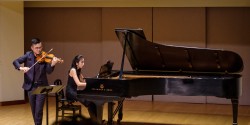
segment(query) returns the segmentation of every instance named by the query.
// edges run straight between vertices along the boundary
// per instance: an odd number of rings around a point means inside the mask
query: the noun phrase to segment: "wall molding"
[[[15,105],[20,104],[24,104],[27,102],[24,100],[16,100],[12,101],[8,101],[0,102],[0,106],[4,106]]]
[[[81,0],[73,1],[75,0],[57,1],[35,1],[37,0],[26,1],[24,0],[24,7],[250,7],[250,1],[248,0]]]

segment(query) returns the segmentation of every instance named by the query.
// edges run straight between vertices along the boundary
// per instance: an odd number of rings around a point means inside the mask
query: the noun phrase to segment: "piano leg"
[[[123,104],[124,98],[122,101],[118,101],[119,108],[118,117],[117,123],[120,124],[121,121],[123,117]]]
[[[112,102],[108,102],[108,123],[107,124],[109,125],[113,125],[113,111],[114,103]]]
[[[99,124],[102,124],[103,113],[103,109],[104,103],[103,101],[96,101],[94,102],[96,106],[96,116],[92,116],[95,115],[90,113],[90,115],[91,119],[95,121]]]
[[[232,99],[231,100],[232,104],[233,116],[233,125],[238,125],[237,121],[238,113],[238,99],[234,99],[236,98]]]

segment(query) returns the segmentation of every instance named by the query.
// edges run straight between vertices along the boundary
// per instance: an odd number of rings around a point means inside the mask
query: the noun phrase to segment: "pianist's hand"
[[[80,76],[80,80],[81,82],[85,82],[85,79],[83,75],[81,73]]]

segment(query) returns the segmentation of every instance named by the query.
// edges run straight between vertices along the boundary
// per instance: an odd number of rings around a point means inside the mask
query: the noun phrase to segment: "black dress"
[[[74,80],[73,77],[72,78],[69,74],[68,76],[68,80],[66,88],[66,96],[67,100],[71,101],[75,102],[73,101],[78,101],[77,96],[77,85]]]
[[[88,108],[89,116],[90,114],[91,119],[96,119],[97,112],[96,107],[96,105],[92,102],[88,101],[84,99],[78,99],[77,96],[77,85],[74,80],[73,77],[72,78],[69,74],[68,76],[68,80],[66,88],[66,96],[67,100],[74,102],[74,101],[78,101],[84,105]],[[81,73],[77,73],[77,76],[81,75],[79,74]]]

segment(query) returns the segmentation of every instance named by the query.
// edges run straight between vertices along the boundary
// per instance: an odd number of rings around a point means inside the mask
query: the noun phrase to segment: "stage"
[[[125,100],[124,107],[122,125],[232,125],[232,110],[231,105],[211,104],[197,104],[185,103],[155,102],[145,101]],[[0,125],[33,125],[32,117],[30,108],[28,103],[24,104],[15,105],[7,106],[0,106]],[[239,106],[238,125],[250,125],[250,106]],[[55,120],[55,97],[49,97],[49,124],[52,124]],[[83,105],[82,113],[85,117],[89,117],[87,110]],[[46,107],[44,107],[44,110],[43,125],[47,124],[46,123]],[[107,106],[105,105],[104,115],[104,119],[107,120]],[[116,121],[117,117],[113,120]]]

